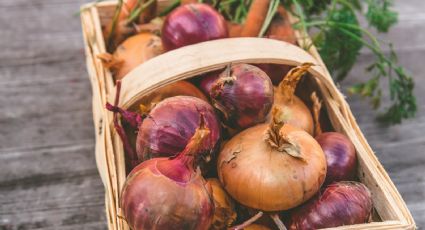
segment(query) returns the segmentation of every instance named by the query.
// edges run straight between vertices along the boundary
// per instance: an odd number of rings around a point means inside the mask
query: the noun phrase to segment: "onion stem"
[[[252,217],[241,224],[233,227],[229,228],[229,230],[241,230],[252,224],[256,221],[263,216],[263,212],[261,211],[260,210],[257,214]]]

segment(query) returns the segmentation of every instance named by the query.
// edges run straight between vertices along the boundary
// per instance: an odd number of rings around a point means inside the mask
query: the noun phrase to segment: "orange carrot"
[[[270,0],[253,0],[250,7],[248,14],[246,18],[245,24],[242,29],[241,34],[242,37],[257,37],[259,34],[262,26],[265,20],[265,18],[267,14],[270,2]]]
[[[271,23],[271,24],[267,32],[267,37],[274,39],[285,41],[294,44],[296,44],[296,37],[294,31],[291,24],[288,19],[288,15],[284,7],[283,6],[279,6],[278,8],[278,12]]]
[[[239,37],[241,33],[243,26],[240,24],[231,22],[227,22],[227,26],[229,33],[229,37]]]
[[[199,1],[195,0],[181,0],[181,5],[189,4],[193,3],[197,3]]]

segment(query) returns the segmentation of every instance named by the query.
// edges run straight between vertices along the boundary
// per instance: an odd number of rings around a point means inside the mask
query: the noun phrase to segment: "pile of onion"
[[[167,17],[164,22],[161,34],[163,44],[166,50],[171,50],[196,43],[228,37],[228,34],[226,22],[222,15],[209,5],[200,3],[193,3],[180,6],[171,12]]]
[[[325,188],[323,192],[318,196],[292,211],[290,221],[287,227],[291,230],[304,230],[335,227],[339,226],[359,224],[368,222],[371,217],[372,209],[372,203],[371,194],[367,187],[358,182],[338,182],[331,184]]]
[[[195,162],[195,158],[203,148],[204,144],[209,138],[209,130],[206,126],[206,123],[201,114],[200,124],[183,151],[173,158],[154,158],[142,163],[132,170],[127,179],[122,191],[121,204],[125,219],[132,229],[208,229],[212,222],[214,213],[214,204],[211,195],[211,188],[202,176],[199,168]]]
[[[132,70],[139,65],[150,59],[163,53],[163,49],[161,39],[157,36],[151,33],[145,32],[147,33],[141,33],[130,37],[117,47],[113,55],[108,53],[104,53],[97,56],[102,60],[103,65],[107,68],[110,69],[114,76],[115,80],[119,80],[123,78]]]
[[[196,97],[184,96],[175,96],[163,100],[154,107],[143,121],[139,128],[136,144],[137,154],[140,162],[155,157],[170,157],[174,156],[183,150],[188,143],[190,139],[194,134],[200,121],[199,114],[203,114],[205,121],[205,125],[210,131],[198,153],[200,161],[207,163],[212,159],[219,145],[220,135],[220,124],[217,118],[214,110],[210,104]]]
[[[261,124],[242,131],[225,144],[218,157],[217,167],[219,178],[227,192],[238,202],[248,207],[265,211],[279,211],[293,208],[311,198],[319,189],[324,181],[326,173],[326,160],[323,152],[316,140],[304,131],[289,124],[284,123],[279,119],[281,115],[279,109],[274,109],[272,124]]]
[[[223,120],[226,125],[233,128],[242,129],[247,128],[259,123],[264,122],[273,104],[273,86],[267,74],[259,68],[252,65],[244,64],[238,64],[227,67],[219,76],[214,76],[214,73],[206,76],[200,83],[202,89],[209,95],[214,107],[220,111],[223,116]]]
[[[313,118],[309,108],[305,105],[303,101],[294,94],[298,82],[301,78],[307,71],[312,65],[311,63],[305,63],[305,64],[292,68],[278,86],[276,87],[274,95],[274,106],[279,108],[282,112],[281,120],[296,127],[300,128],[304,130],[311,135],[313,135],[314,127]]]

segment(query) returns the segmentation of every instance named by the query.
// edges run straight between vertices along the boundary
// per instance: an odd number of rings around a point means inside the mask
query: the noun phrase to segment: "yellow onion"
[[[217,168],[219,178],[227,192],[238,202],[248,207],[264,211],[276,211],[287,210],[297,206],[309,199],[317,192],[325,180],[326,172],[326,158],[320,146],[314,138],[303,130],[280,121],[281,111],[275,107],[273,111],[273,121],[269,124],[261,124],[242,131],[225,144],[218,157]]]
[[[311,64],[307,63],[300,66],[293,68],[289,72],[277,87],[274,94],[274,107],[278,107],[282,111],[281,116],[282,114],[281,120],[296,127],[303,129],[311,135],[313,135],[314,127],[313,118],[311,112],[301,99],[297,97],[294,93],[298,82],[302,76],[306,73]]]
[[[131,171],[123,188],[121,199],[121,206],[125,219],[132,229],[182,229],[207,230],[211,224],[214,213],[214,204],[211,195],[211,188],[202,176],[199,167],[195,162],[195,157],[203,146],[203,142],[208,138],[209,131],[206,125],[202,114],[200,124],[184,150],[180,154],[173,158],[156,158],[143,162]]]
[[[214,178],[207,179],[207,181],[211,187],[212,191],[212,195],[214,202],[215,209],[212,224],[210,229],[217,230],[225,229],[231,226],[234,221],[235,221],[237,217],[237,213],[235,211],[235,206],[233,201],[222,187],[218,179]]]
[[[115,80],[120,80],[126,76],[129,72],[139,65],[150,59],[163,53],[164,52],[160,38],[152,33],[145,32],[130,37],[117,47],[113,55],[106,53],[101,54],[98,56],[102,61],[104,66],[112,71],[114,76]]]

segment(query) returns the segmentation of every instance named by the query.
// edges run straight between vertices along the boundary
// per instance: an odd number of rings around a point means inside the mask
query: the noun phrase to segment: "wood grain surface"
[[[88,0],[0,0],[0,178],[0,230],[31,229],[106,229],[103,186],[97,172],[94,156],[94,134],[92,121],[90,84],[87,77],[79,17],[75,15],[81,5]],[[374,120],[376,113],[370,109],[367,101],[347,95],[347,99],[357,119],[369,142],[401,193],[420,228],[425,228],[425,182],[423,178],[425,168],[425,75],[422,69],[425,65],[425,0],[395,0],[396,7],[400,14],[400,23],[388,34],[379,36],[385,40],[392,40],[399,54],[400,62],[408,68],[415,78],[419,110],[416,118],[407,121],[400,125],[389,127],[382,126]],[[367,79],[364,68],[374,57],[365,49],[352,73],[341,85],[341,90],[346,93],[346,87],[354,83]]]

